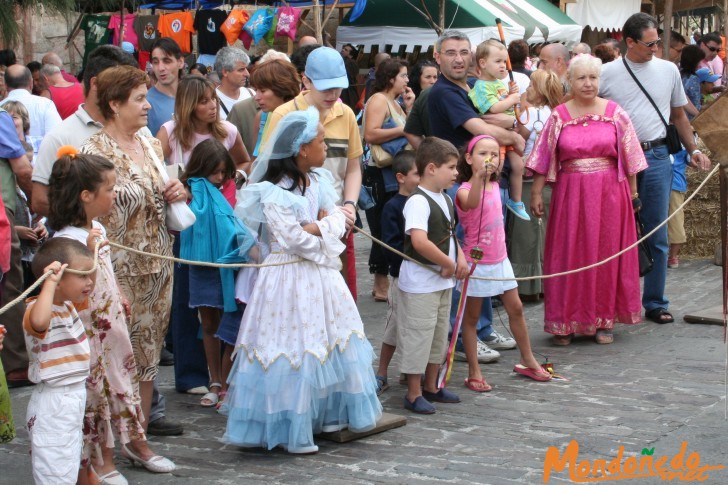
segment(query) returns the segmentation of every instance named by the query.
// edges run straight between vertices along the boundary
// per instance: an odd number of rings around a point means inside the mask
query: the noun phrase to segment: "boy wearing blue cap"
[[[361,176],[360,161],[363,151],[360,134],[353,111],[340,100],[342,90],[349,86],[347,74],[342,56],[334,49],[320,46],[309,54],[303,76],[304,91],[292,100],[278,107],[268,118],[260,149],[262,151],[270,135],[282,117],[293,111],[305,110],[312,105],[320,112],[320,120],[325,130],[325,141],[328,147],[328,152],[323,167],[331,172],[334,178],[334,187],[339,197],[338,204],[342,206],[350,220],[356,220],[356,203],[361,187]],[[357,296],[353,236],[351,232],[345,237],[346,251],[342,254],[343,276],[355,300]]]

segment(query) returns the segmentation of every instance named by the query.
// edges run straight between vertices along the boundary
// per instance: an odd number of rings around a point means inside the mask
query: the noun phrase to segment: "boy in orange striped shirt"
[[[83,271],[92,269],[94,264],[92,252],[80,242],[66,238],[56,238],[49,241],[40,248],[31,264],[36,278],[49,271],[54,271],[44,282],[38,298],[29,298],[23,323],[26,345],[30,360],[29,379],[36,384],[29,402],[27,412],[27,427],[30,439],[33,476],[36,483],[77,483],[82,445],[82,429],[86,395],[85,381],[89,373],[90,350],[84,327],[74,306],[85,302],[94,285],[94,275],[63,274],[66,268]]]

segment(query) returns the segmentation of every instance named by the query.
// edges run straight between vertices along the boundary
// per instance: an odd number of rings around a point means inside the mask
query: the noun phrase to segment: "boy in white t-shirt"
[[[94,285],[94,274],[82,275],[67,273],[65,268],[87,272],[94,267],[93,254],[83,243],[67,238],[55,238],[44,244],[37,253],[32,263],[33,271],[38,278],[51,269],[53,273],[44,282],[37,298],[29,299],[23,323],[26,345],[29,356],[29,379],[36,384],[27,407],[27,426],[31,447],[32,471],[35,483],[72,484],[77,482],[81,458],[83,421],[86,397],[85,381],[89,374],[90,349],[85,329],[73,305],[84,304]]]
[[[422,263],[431,265],[436,271],[430,271],[408,260],[402,262],[398,284],[401,291],[401,306],[405,317],[398,327],[397,345],[401,352],[401,372],[407,375],[408,392],[404,399],[404,407],[418,414],[433,414],[436,410],[432,402],[456,403],[461,401],[457,395],[444,388],[438,390],[436,381],[439,367],[443,362],[446,352],[452,289],[455,283],[453,276],[463,279],[468,273],[465,257],[454,234],[455,220],[452,200],[443,192],[455,182],[457,174],[456,164],[459,156],[457,150],[450,142],[433,137],[423,139],[416,153],[415,161],[420,177],[420,184],[410,197],[404,207],[405,229],[404,253]],[[424,386],[421,389],[421,376],[425,373]]]

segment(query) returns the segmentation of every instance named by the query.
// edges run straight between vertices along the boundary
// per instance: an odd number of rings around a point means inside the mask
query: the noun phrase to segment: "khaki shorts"
[[[669,244],[683,244],[687,242],[686,232],[684,226],[684,211],[680,210],[673,218],[668,221],[668,238]],[[670,192],[669,207],[669,214],[671,214],[685,201],[685,193],[673,190]]]
[[[389,286],[388,299],[388,310],[383,343],[395,347],[397,346],[397,334],[398,322],[401,322],[405,318],[402,311],[402,292],[398,286],[398,278],[393,278]]]
[[[397,345],[401,355],[400,372],[407,374],[421,374],[425,372],[427,364],[442,364],[447,351],[447,337],[450,324],[450,312],[452,288],[430,293],[417,294],[400,291],[401,299],[400,303],[402,319],[397,322]]]

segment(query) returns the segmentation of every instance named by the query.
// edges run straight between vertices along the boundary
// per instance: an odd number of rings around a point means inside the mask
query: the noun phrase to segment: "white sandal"
[[[203,407],[214,407],[218,404],[219,400],[219,391],[216,393],[211,391],[214,386],[222,390],[222,384],[214,382],[209,385],[210,392],[206,393],[200,400],[200,405]]]

